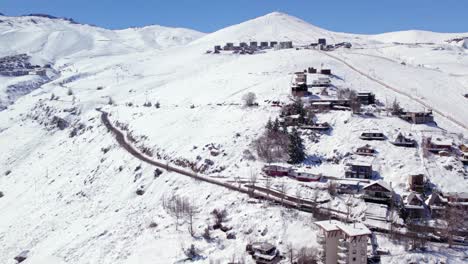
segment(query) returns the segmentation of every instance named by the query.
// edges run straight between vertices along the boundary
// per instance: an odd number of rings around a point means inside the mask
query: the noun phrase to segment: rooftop
[[[360,223],[355,223],[349,224],[345,223],[335,220],[325,220],[327,221],[322,221],[316,222],[314,223],[324,230],[328,232],[331,231],[336,231],[340,230],[344,232],[347,236],[356,236],[369,235],[372,233],[371,232],[364,224]]]
[[[393,190],[391,186],[386,182],[382,180],[378,181],[376,181],[369,184],[363,187],[364,189],[375,184],[377,184],[381,186],[389,191],[392,191]]]

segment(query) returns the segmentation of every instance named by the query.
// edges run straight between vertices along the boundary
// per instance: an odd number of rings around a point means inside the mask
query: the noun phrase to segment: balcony
[[[320,245],[325,245],[326,243],[326,238],[322,236],[318,236],[317,239],[317,243]]]

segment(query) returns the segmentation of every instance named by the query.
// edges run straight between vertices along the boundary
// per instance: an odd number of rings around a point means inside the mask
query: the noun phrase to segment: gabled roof
[[[391,186],[389,184],[382,180],[378,181],[376,181],[369,184],[363,187],[363,189],[365,189],[373,185],[379,185],[384,188],[390,192],[394,191],[393,190]]]
[[[417,199],[422,203],[424,202],[422,198],[421,199],[420,195],[413,192],[409,194],[404,200],[405,204],[409,204],[412,200]]]
[[[437,202],[438,201],[442,203],[446,203],[447,201],[447,199],[442,197],[442,196],[436,193],[431,193],[433,194],[429,195],[425,202],[425,204],[429,206]]]

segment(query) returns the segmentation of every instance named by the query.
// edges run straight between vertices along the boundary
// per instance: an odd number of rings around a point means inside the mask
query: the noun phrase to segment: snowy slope
[[[251,200],[245,195],[166,171],[159,177],[154,176],[154,167],[137,160],[120,147],[101,122],[97,106],[111,113],[110,120],[126,123],[139,142],[161,155],[161,161],[171,163],[176,159],[185,159],[201,165],[214,162],[206,174],[222,181],[233,182],[238,175],[244,181],[261,169],[265,162],[250,159],[245,151],[252,150],[251,142],[261,133],[267,120],[278,116],[278,108],[270,105],[266,100],[290,101],[290,74],[308,67],[330,67],[337,77],[332,80],[335,86],[371,91],[383,102],[397,98],[404,107],[420,110],[424,107],[411,98],[386,88],[349,67],[341,61],[314,50],[271,50],[257,55],[204,54],[212,45],[229,41],[268,40],[286,39],[307,43],[324,36],[338,40],[355,39],[354,35],[324,31],[288,15],[273,13],[205,36],[187,45],[157,49],[150,46],[172,40],[171,35],[150,33],[161,30],[157,27],[123,30],[116,33],[79,25],[80,30],[100,31],[99,36],[109,38],[119,35],[112,43],[101,43],[90,36],[90,43],[69,46],[57,53],[31,45],[31,51],[59,60],[68,55],[65,63],[60,64],[61,77],[22,97],[0,115],[0,189],[4,194],[0,201],[0,263],[14,263],[13,258],[23,250],[30,250],[30,257],[23,263],[175,263],[183,259],[182,247],[186,248],[192,243],[202,250],[205,257],[194,263],[206,263],[244,258],[247,263],[252,263],[251,257],[245,255],[245,244],[254,241],[268,241],[277,244],[282,252],[286,252],[287,245],[316,247],[316,229],[309,214]],[[467,66],[466,55],[453,51],[440,52],[426,47],[395,46],[366,40],[367,36],[360,36],[361,49],[341,50],[329,53],[356,68],[417,98],[463,123],[468,123],[461,94],[467,89],[460,76],[453,76]],[[333,112],[317,116],[320,122],[330,122],[333,128],[332,132],[320,136],[317,143],[306,139],[309,159],[320,158],[323,164],[310,163],[314,171],[328,176],[343,177],[345,159],[337,164],[326,160],[345,156],[366,143],[358,138],[361,132],[379,128],[390,138],[399,131],[411,132],[418,141],[427,136],[452,138],[458,144],[463,140],[453,131],[466,134],[467,130],[436,114],[436,121],[442,128],[425,125],[411,125],[401,120],[381,114],[373,118],[357,116],[347,112]],[[443,191],[463,191],[467,189],[466,169],[453,157],[424,156],[421,149],[400,149],[384,141],[371,143],[379,151],[373,165],[380,178],[392,183],[396,191],[405,195],[407,174],[423,172]],[[201,208],[195,220],[196,239],[188,235],[186,219],[176,229],[175,218],[162,207],[162,200],[172,194],[187,197]],[[385,263],[398,263],[398,254],[406,254],[408,258],[439,260],[452,263],[463,263],[462,252],[431,245],[431,252],[424,255],[409,252],[389,241],[383,240],[392,252]],[[212,223],[211,210],[225,207],[229,213],[227,224],[237,236],[229,241],[223,231],[213,231],[213,241],[207,241],[199,237],[208,223]],[[288,194],[312,197],[330,198],[328,193],[316,191],[326,183],[301,183],[285,178]],[[450,66],[436,70],[416,65],[427,60],[428,54],[435,54]],[[258,107],[244,108],[241,97],[249,91],[257,95]],[[69,122],[70,127],[60,130],[53,123],[54,115]],[[343,210],[345,197],[336,197],[327,206]],[[356,198],[356,216],[362,215],[365,203]],[[412,64],[401,65],[401,58],[413,55]],[[148,102],[160,102],[160,108],[142,106]],[[14,49],[28,51],[28,45],[19,43]],[[218,148],[222,154],[212,155],[211,146]],[[36,26],[29,24],[22,29],[25,33]],[[273,183],[277,189],[283,180],[275,179]],[[146,191],[141,197],[135,193],[138,188]],[[130,42],[142,49],[127,48]],[[50,100],[51,94],[58,96],[59,100]],[[180,34],[175,34],[176,42],[181,41]],[[74,128],[79,128],[76,136],[71,134]],[[263,177],[258,177],[260,186],[265,181]],[[106,45],[113,45],[107,54]],[[115,105],[108,105],[110,97]],[[223,167],[223,172],[213,172]]]
[[[203,33],[187,29],[177,28],[170,28],[158,26],[152,26],[113,31],[92,26],[73,23],[66,20],[31,16],[17,17],[10,17],[0,16],[0,56],[21,53],[27,53],[41,57],[46,60],[52,61],[69,56],[99,56],[125,53],[151,49],[162,49],[179,45],[183,45],[203,35]],[[15,46],[10,44],[15,42]]]
[[[387,43],[397,42],[402,43],[436,43],[441,44],[448,40],[456,38],[464,37],[468,37],[468,32],[464,33],[440,33],[427,31],[415,30],[410,30],[406,31],[402,31],[385,33],[372,36],[369,38],[371,39]]]

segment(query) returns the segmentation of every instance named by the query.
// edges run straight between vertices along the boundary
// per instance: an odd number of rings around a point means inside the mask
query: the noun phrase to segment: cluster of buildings
[[[19,54],[17,55],[4,57],[0,58],[0,76],[14,77],[30,75],[34,75],[45,76],[47,73],[47,67],[51,66],[42,67],[38,65],[33,65],[29,62],[30,58],[27,54]]]
[[[293,48],[293,41],[263,41],[259,42],[255,41],[250,41],[249,43],[245,42],[240,42],[237,46],[232,42],[227,42],[224,46],[220,45],[215,45],[213,49],[213,53],[219,53],[222,51],[231,51],[235,53],[242,54],[252,54],[260,50],[273,49],[289,49]]]

